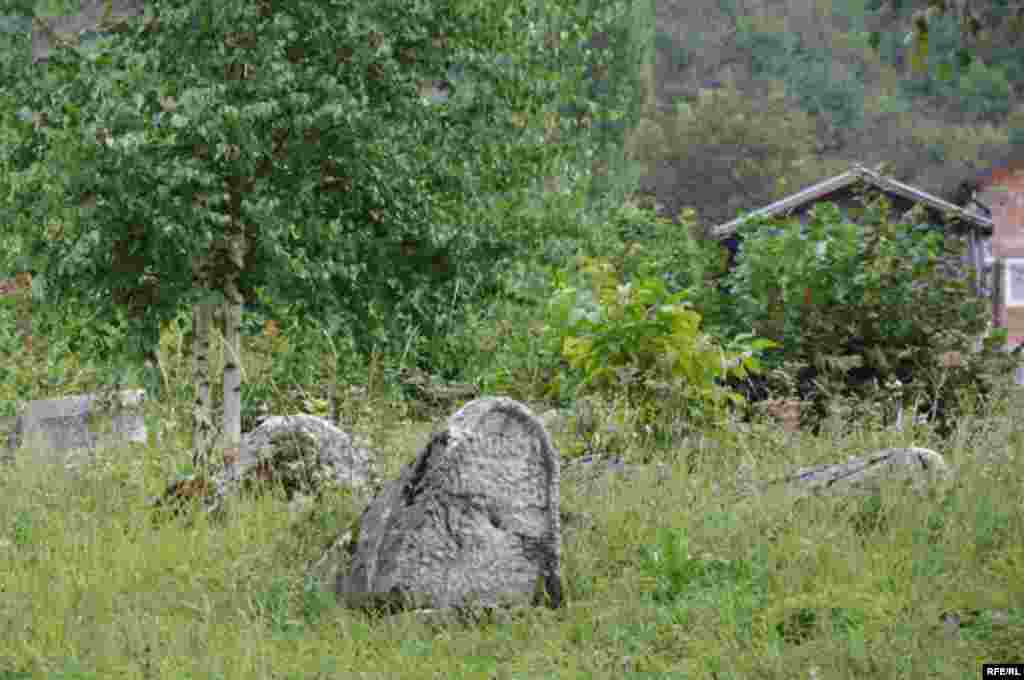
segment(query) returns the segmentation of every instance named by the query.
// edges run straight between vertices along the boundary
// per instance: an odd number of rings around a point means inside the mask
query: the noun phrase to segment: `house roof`
[[[893,194],[942,212],[949,219],[959,220],[975,226],[990,233],[993,227],[993,221],[979,212],[969,211],[921,190],[887,177],[858,164],[854,164],[849,171],[821,182],[729,222],[712,228],[710,232],[711,237],[721,240],[732,236],[743,222],[760,216],[775,217],[785,217],[794,210],[862,180],[867,184],[889,194]]]

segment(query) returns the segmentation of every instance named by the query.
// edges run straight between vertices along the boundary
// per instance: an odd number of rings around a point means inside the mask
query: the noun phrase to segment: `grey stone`
[[[338,569],[335,584],[339,600],[349,608],[468,610],[543,603],[555,608],[562,606],[560,566],[561,534],[559,506],[560,460],[542,423],[524,405],[507,398],[480,398],[469,403],[455,413],[397,479],[388,483],[365,510],[348,545],[352,568]]]
[[[800,469],[779,479],[764,482],[756,480],[756,469],[747,463],[740,466],[736,487],[740,489],[739,495],[745,496],[783,489],[796,495],[825,494],[863,495],[873,493],[884,482],[903,482],[920,492],[936,483],[950,481],[954,475],[940,454],[927,448],[888,448],[867,456],[851,457],[844,463],[827,464]],[[597,482],[605,482],[614,476],[634,477],[646,466],[626,464],[621,458],[601,455],[587,455],[566,463],[562,472],[562,479],[593,491]],[[543,422],[557,431],[563,427],[569,415],[552,409],[542,416]],[[659,462],[656,483],[661,483],[668,477],[668,469]],[[690,442],[690,446],[720,448],[714,441]],[[717,493],[721,491],[721,479],[711,484]]]
[[[723,487],[736,489],[732,497],[737,500],[747,497],[784,494],[793,497],[820,495],[831,496],[871,495],[884,484],[901,484],[919,493],[954,480],[955,473],[945,462],[941,455],[929,449],[911,447],[885,449],[866,456],[852,456],[844,463],[825,464],[799,469],[782,477],[765,481],[758,480],[756,466],[747,461],[740,463],[734,483],[728,483],[724,480],[712,480],[711,488],[716,497],[725,493]],[[614,477],[636,478],[651,466],[628,464],[618,457],[585,456],[564,464],[562,479],[589,493],[599,489]],[[660,485],[670,477],[670,471],[664,463],[657,463],[656,475],[651,477],[654,486]]]
[[[325,419],[305,414],[288,416],[272,416],[263,420],[259,427],[243,436],[239,457],[235,465],[212,474],[209,483],[202,483],[193,475],[172,483],[161,497],[149,499],[152,506],[161,506],[199,496],[210,513],[223,509],[226,500],[240,489],[262,482],[281,482],[293,510],[298,510],[327,489],[340,487],[366,491],[368,495],[379,486],[376,457],[362,442],[357,441]]]
[[[264,419],[258,427],[244,436],[238,461],[223,477],[224,488],[229,490],[254,472],[261,465],[271,464],[272,472],[282,480],[289,494],[311,492],[330,487],[344,487],[359,489],[370,487],[378,480],[375,456],[363,442],[359,442],[323,418],[306,414],[288,416],[272,416]]]
[[[800,469],[783,477],[754,485],[754,492],[759,494],[781,490],[793,496],[822,495],[868,495],[878,491],[883,484],[892,483],[900,484],[920,493],[953,479],[953,473],[939,454],[929,449],[911,447],[885,449],[871,455],[858,457],[852,456],[844,463],[821,465]]]
[[[117,393],[76,395],[55,399],[30,401],[24,406],[8,439],[8,448],[14,451],[27,446],[38,448],[44,460],[68,463],[84,454],[94,454],[98,449],[128,442],[147,444],[148,435],[141,407],[145,399],[145,391],[141,390],[123,390]],[[77,463],[70,463],[70,467],[77,467]]]

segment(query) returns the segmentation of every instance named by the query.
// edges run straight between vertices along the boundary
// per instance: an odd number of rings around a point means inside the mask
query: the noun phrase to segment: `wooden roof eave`
[[[712,228],[710,232],[711,237],[720,240],[731,237],[744,222],[759,217],[784,217],[795,209],[810,202],[851,185],[862,179],[867,183],[883,191],[897,195],[917,203],[922,203],[929,207],[942,213],[947,221],[958,220],[972,224],[987,233],[992,233],[993,221],[977,213],[967,211],[942,199],[900,182],[883,176],[869,169],[856,164],[849,171],[812,186],[776,202],[726,223]]]

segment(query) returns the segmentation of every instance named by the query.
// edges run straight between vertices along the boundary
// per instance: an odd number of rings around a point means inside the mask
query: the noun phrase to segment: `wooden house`
[[[946,270],[974,266],[973,292],[992,300],[993,327],[1009,327],[1009,350],[1024,342],[1024,163],[1017,165],[1011,164],[987,171],[974,180],[970,203],[962,207],[857,164],[847,171],[724,224],[711,228],[708,235],[723,242],[734,256],[738,246],[737,228],[746,221],[761,216],[796,219],[807,225],[813,205],[823,202],[833,202],[843,215],[854,221],[863,204],[856,190],[865,186],[883,193],[891,203],[890,221],[910,218],[910,210],[920,204],[924,214],[915,221],[948,230],[966,242],[965,254],[960,264],[947,258],[943,264]],[[1024,369],[1019,369],[1017,383],[1024,384]]]
[[[813,207],[818,203],[833,202],[844,216],[856,222],[857,211],[863,208],[862,200],[856,190],[862,186],[882,192],[890,202],[889,220],[896,221],[908,217],[911,210],[919,204],[923,207],[928,223],[951,229],[959,238],[966,239],[967,245],[964,264],[973,264],[977,273],[973,285],[975,292],[986,295],[992,290],[991,273],[994,262],[990,251],[994,222],[980,211],[965,209],[919,189],[882,175],[856,163],[846,172],[809,187],[731,221],[711,228],[710,236],[721,241],[734,253],[738,245],[737,230],[742,223],[756,217],[796,218],[803,224],[808,224]]]

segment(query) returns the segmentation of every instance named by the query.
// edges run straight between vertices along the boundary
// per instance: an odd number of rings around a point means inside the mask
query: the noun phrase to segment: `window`
[[[1024,258],[1006,258],[1006,265],[1004,269],[1005,275],[1004,283],[1006,292],[1006,306],[1012,307],[1024,306]]]
[[[980,274],[980,286],[979,295],[982,297],[992,297],[994,290],[994,258],[992,254],[992,247],[991,238],[979,238],[977,242],[979,250]]]

